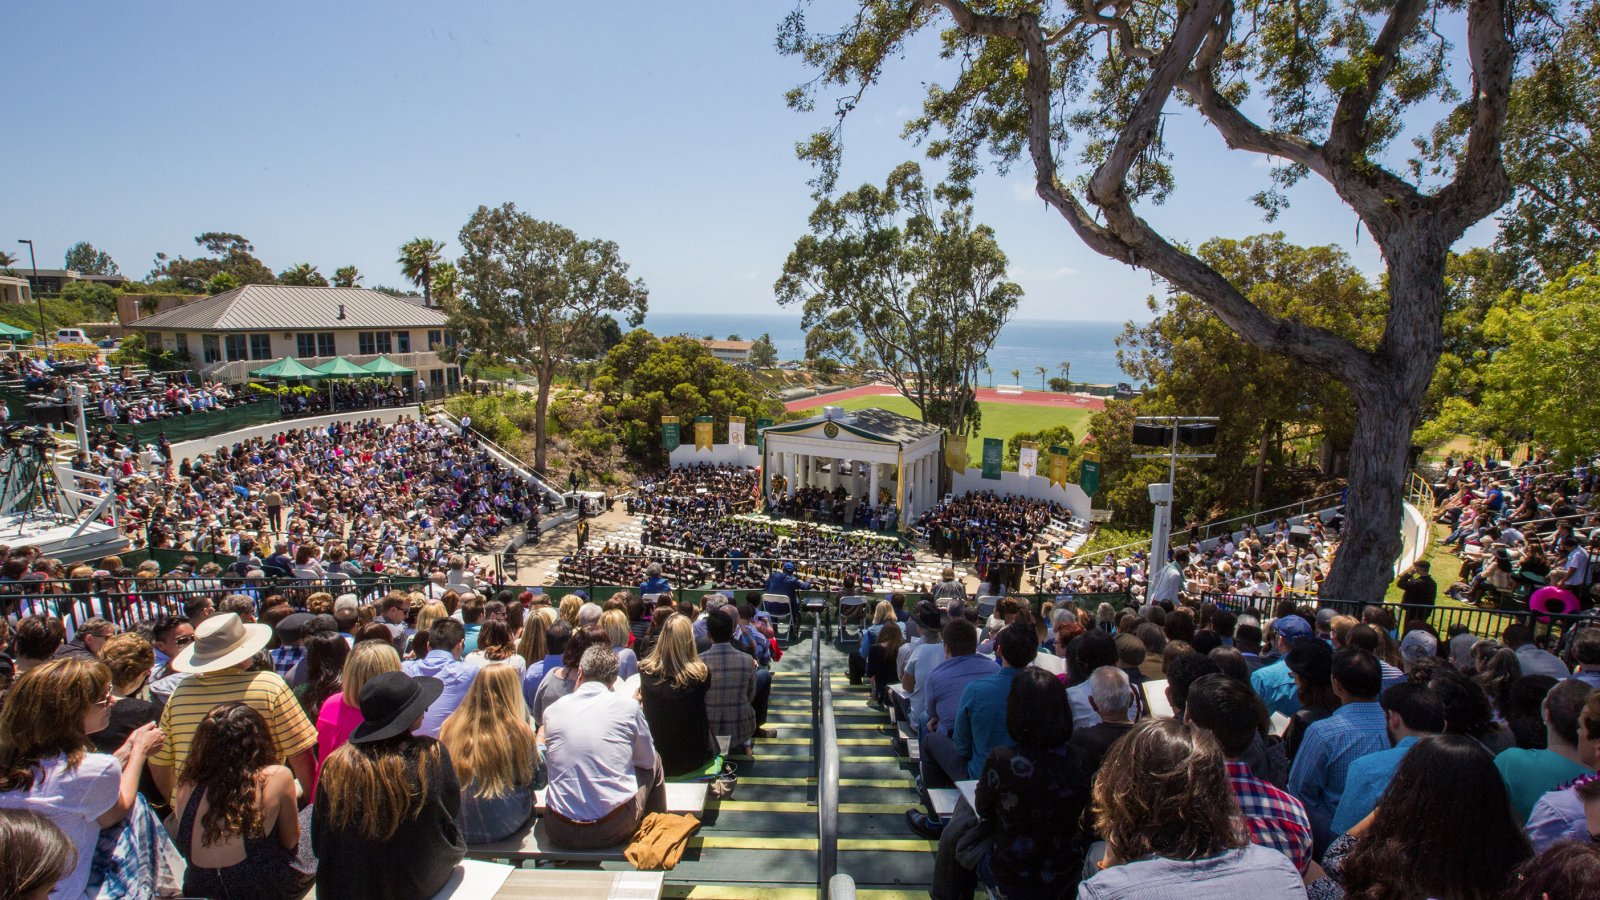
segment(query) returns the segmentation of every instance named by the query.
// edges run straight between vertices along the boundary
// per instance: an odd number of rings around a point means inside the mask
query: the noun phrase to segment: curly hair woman
[[[1181,895],[1186,889],[1202,889],[1210,896],[1295,898],[1306,896],[1300,875],[1282,852],[1248,843],[1235,824],[1241,813],[1231,787],[1223,750],[1210,731],[1170,718],[1149,718],[1141,721],[1110,748],[1096,777],[1091,796],[1096,829],[1107,844],[1100,872],[1080,886],[1079,900],[1141,900]]]
[[[276,900],[301,896],[309,885],[310,877],[293,866],[301,832],[296,803],[294,778],[290,770],[279,764],[270,730],[261,715],[245,703],[236,701],[218,705],[199,723],[174,796],[174,809],[179,812],[178,846],[188,863],[184,879],[185,895],[248,900]]]

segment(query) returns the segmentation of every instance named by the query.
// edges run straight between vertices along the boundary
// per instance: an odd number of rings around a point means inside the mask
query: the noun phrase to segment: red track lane
[[[978,388],[975,394],[980,402],[1018,405],[1072,407],[1099,411],[1104,408],[1104,399],[1042,391],[1025,390],[1022,394],[1003,394],[992,388]],[[791,411],[811,409],[861,397],[898,395],[898,391],[890,385],[881,383],[863,386],[785,403],[786,410]]]

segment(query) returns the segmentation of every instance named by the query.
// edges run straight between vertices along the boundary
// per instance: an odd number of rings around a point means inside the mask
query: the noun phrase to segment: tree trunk
[[[1392,579],[1401,548],[1402,508],[1412,435],[1442,348],[1442,307],[1446,248],[1426,232],[1386,248],[1391,302],[1384,336],[1372,358],[1374,365],[1366,377],[1347,381],[1356,405],[1356,421],[1349,452],[1348,493],[1341,542],[1332,568],[1320,592],[1323,598],[1364,603],[1380,603]]]
[[[535,453],[534,468],[542,476],[546,469],[547,443],[547,412],[550,392],[554,371],[554,365],[540,365],[537,373],[538,385],[536,398],[535,439]]]
[[[1258,452],[1258,458],[1254,474],[1252,493],[1252,508],[1260,509],[1264,483],[1264,479],[1270,436],[1274,427],[1270,421],[1263,424]]]

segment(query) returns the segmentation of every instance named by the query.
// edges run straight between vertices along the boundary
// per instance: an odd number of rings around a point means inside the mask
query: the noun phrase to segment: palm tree
[[[989,384],[990,389],[994,387],[993,378],[993,370],[991,365],[985,363],[983,367],[985,372],[988,376]]]
[[[1020,375],[1021,373],[1019,369],[1014,369],[1009,371],[1012,379],[1012,383],[1018,385],[1020,388]]]
[[[432,292],[433,272],[442,260],[443,243],[427,238],[418,237],[402,245],[399,249],[400,254],[398,260],[404,277],[423,291],[426,306],[432,306]]]
[[[280,273],[278,277],[280,284],[298,286],[316,286],[323,287],[328,286],[328,281],[318,270],[316,266],[309,263],[300,263]]]
[[[432,278],[431,291],[432,295],[437,297],[441,306],[445,305],[457,298],[459,289],[459,273],[457,267],[449,262],[441,262],[435,267]]]
[[[1061,374],[1063,381],[1069,381],[1070,375],[1070,361],[1063,360],[1057,367]]]
[[[8,274],[12,274],[11,267],[17,263],[18,259],[14,254],[4,251],[0,251],[0,271]]]
[[[336,269],[333,278],[333,286],[344,288],[354,288],[363,278],[355,265],[348,265]]]
[[[1044,366],[1037,366],[1035,369],[1036,373],[1041,376],[1041,390],[1049,390],[1045,378],[1048,372],[1048,368]]]

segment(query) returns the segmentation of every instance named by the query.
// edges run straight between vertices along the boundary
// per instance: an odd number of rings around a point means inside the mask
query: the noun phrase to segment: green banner
[[[1079,485],[1088,496],[1093,497],[1099,489],[1101,473],[1101,464],[1099,460],[1084,459],[1081,464]]]
[[[770,427],[774,424],[774,420],[770,417],[758,417],[756,421],[757,435],[758,439],[757,444],[759,452],[764,456],[765,452],[765,439],[764,430]]]
[[[989,480],[1000,480],[1004,443],[1003,439],[995,438],[985,438],[982,455],[982,478]]]
[[[681,438],[680,425],[676,416],[663,416],[662,421],[662,447],[670,453],[680,445]]]

